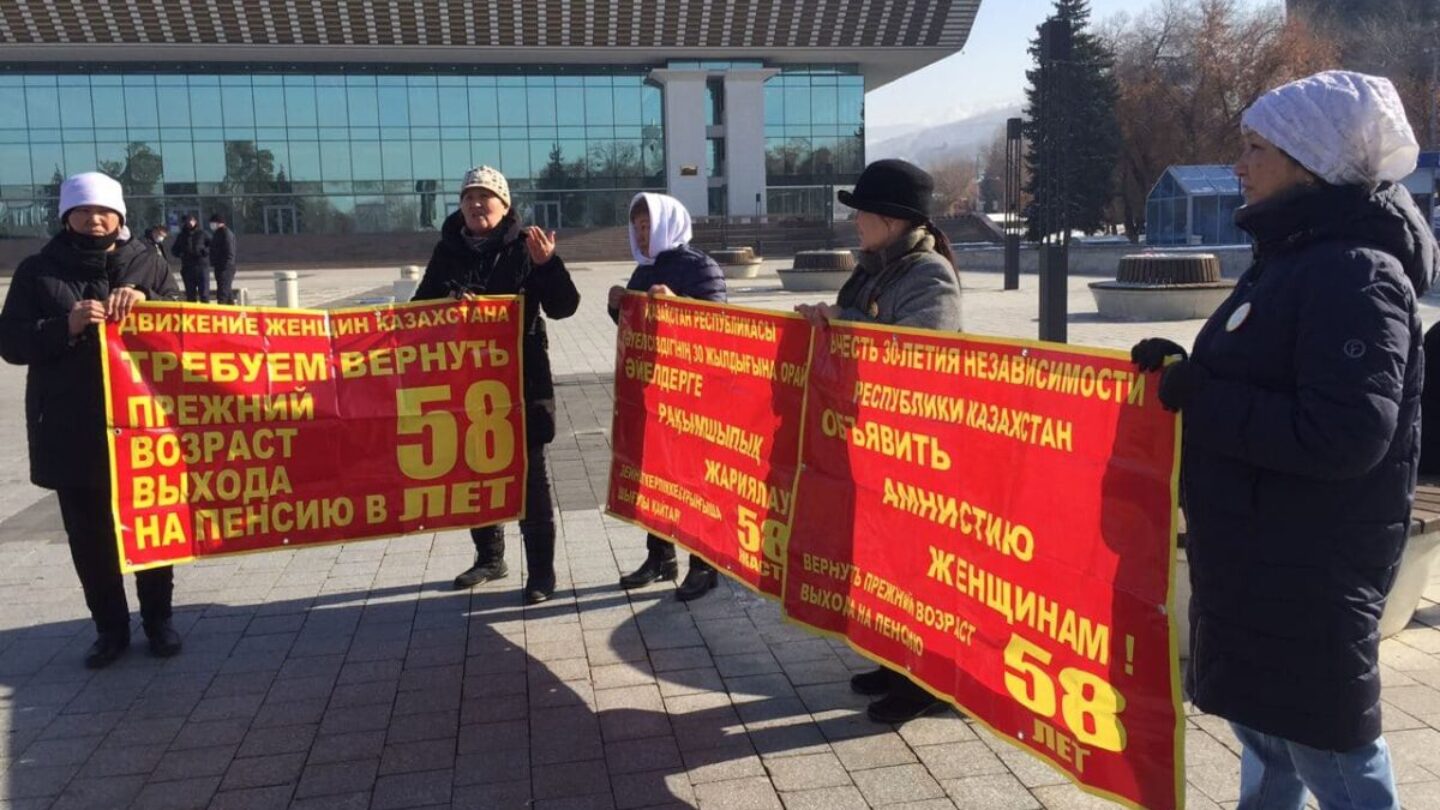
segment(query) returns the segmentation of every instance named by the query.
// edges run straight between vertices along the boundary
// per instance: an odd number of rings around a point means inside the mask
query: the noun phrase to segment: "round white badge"
[[[1235,309],[1226,324],[1226,331],[1231,332],[1236,331],[1246,321],[1250,314],[1252,308],[1251,303],[1245,302]]]

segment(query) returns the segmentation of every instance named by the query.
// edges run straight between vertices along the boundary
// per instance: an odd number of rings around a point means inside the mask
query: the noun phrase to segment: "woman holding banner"
[[[715,261],[703,252],[689,245],[692,235],[692,221],[689,212],[677,198],[662,194],[640,193],[633,198],[630,211],[630,246],[637,265],[626,287],[611,287],[608,303],[611,319],[618,321],[620,304],[627,290],[719,302],[726,302],[727,289],[723,272]],[[654,582],[674,580],[679,575],[674,544],[654,534],[647,536],[647,559],[637,570],[620,578],[621,589],[639,588]],[[705,595],[718,585],[718,573],[706,561],[692,554],[686,576],[675,594],[680,601],[690,601]]]
[[[479,165],[466,173],[459,190],[460,208],[448,217],[413,300],[424,300],[471,295],[524,295],[523,380],[528,446],[525,517],[520,523],[529,574],[523,592],[524,604],[538,604],[551,598],[556,586],[554,559],[556,534],[545,448],[555,437],[555,406],[544,314],[556,320],[572,316],[581,298],[562,259],[556,253],[555,234],[536,227],[523,227],[512,206],[507,179],[495,169]],[[476,551],[475,564],[453,580],[457,590],[506,577],[503,525],[471,529]]]
[[[947,238],[929,219],[934,181],[924,170],[902,160],[879,160],[867,166],[851,192],[839,191],[838,201],[857,210],[855,222],[861,248],[856,270],[841,289],[836,304],[799,305],[794,309],[821,329],[831,319],[955,332],[961,329],[960,284]],[[870,704],[867,713],[876,722],[899,723],[944,710],[947,705],[897,671],[882,667],[852,677],[851,686],[857,693],[880,698]]]
[[[1387,79],[1334,70],[1293,82],[1266,93],[1242,114],[1242,153],[1235,167],[1246,204],[1236,212],[1236,223],[1255,238],[1255,262],[1197,336],[1192,355],[1166,339],[1142,340],[1131,352],[1141,370],[1164,369],[1158,395],[1165,407],[1184,412],[1183,480],[1191,585],[1191,654],[1186,688],[1198,709],[1228,719],[1243,746],[1240,808],[1301,808],[1312,791],[1322,808],[1398,808],[1390,755],[1382,735],[1378,623],[1409,532],[1417,460],[1424,361],[1417,301],[1436,277],[1436,244],[1401,180],[1416,166],[1418,148],[1396,90]]]
[[[27,434],[32,483],[56,491],[72,559],[99,636],[84,658],[87,668],[100,669],[116,661],[129,647],[131,628],[112,514],[101,361],[97,329],[105,320],[120,321],[138,301],[179,298],[179,291],[162,256],[124,227],[126,211],[120,183],[101,173],[83,173],[67,179],[60,188],[61,233],[17,267],[0,316],[0,353],[8,363],[27,366],[26,403]],[[170,658],[181,650],[181,639],[171,625],[173,573],[169,566],[138,572],[135,577],[144,631],[153,655]]]

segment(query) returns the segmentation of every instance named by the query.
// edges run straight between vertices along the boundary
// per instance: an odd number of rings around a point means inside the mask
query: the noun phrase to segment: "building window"
[[[771,213],[813,217],[828,216],[834,187],[852,185],[864,167],[864,125],[863,114],[864,80],[853,68],[828,66],[798,66],[785,69],[767,81],[764,90],[768,209]]]
[[[484,162],[506,173],[516,206],[532,218],[571,227],[624,224],[629,201],[637,192],[665,190],[662,88],[645,81],[645,69],[578,68],[469,74],[369,73],[365,66],[347,66],[348,73],[295,75],[252,64],[225,74],[142,73],[0,74],[0,208],[0,236],[43,236],[58,230],[58,188],[65,176],[85,171],[102,170],[122,181],[134,226],[175,219],[180,212],[223,212],[238,231],[257,233],[324,233],[413,231],[437,228],[454,206],[457,183],[467,168]]]

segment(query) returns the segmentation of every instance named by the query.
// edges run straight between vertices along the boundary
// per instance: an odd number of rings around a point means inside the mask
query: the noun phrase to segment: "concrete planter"
[[[1416,612],[1436,561],[1440,556],[1440,532],[1431,532],[1410,537],[1403,554],[1395,582],[1392,586],[1379,626],[1382,638],[1395,635],[1407,626]]]
[[[747,246],[735,249],[724,249],[711,251],[709,255],[718,263],[727,279],[749,279],[758,276],[763,259],[754,254],[753,248]]]
[[[848,279],[855,267],[855,257],[851,250],[815,250],[796,253],[793,267],[777,271],[784,289],[790,291],[835,291],[840,289]]]
[[[1234,281],[1224,280],[1210,283],[1165,285],[1161,286],[1114,281],[1092,282],[1090,287],[1100,314],[1106,318],[1125,321],[1173,321],[1203,319],[1208,318],[1230,294],[1235,285]]]

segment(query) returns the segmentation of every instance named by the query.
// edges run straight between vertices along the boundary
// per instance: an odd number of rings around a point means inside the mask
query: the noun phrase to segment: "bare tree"
[[[1246,10],[1234,0],[1162,0],[1136,18],[1117,17],[1101,31],[1116,55],[1115,73],[1121,90],[1117,106],[1124,142],[1117,171],[1118,193],[1112,212],[1133,241],[1143,232],[1146,195],[1166,167],[1173,164],[1228,163],[1235,158],[1241,114],[1262,92],[1282,83],[1338,64],[1336,45],[1314,31],[1304,19],[1288,19],[1278,6]]]

